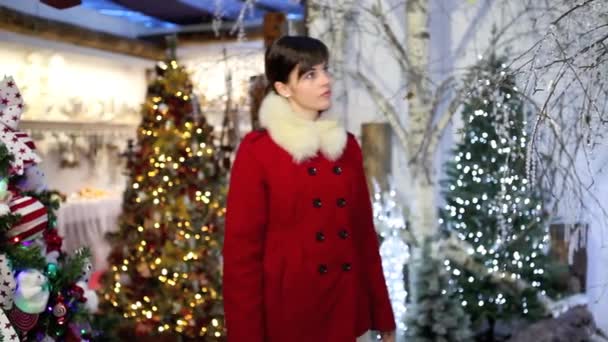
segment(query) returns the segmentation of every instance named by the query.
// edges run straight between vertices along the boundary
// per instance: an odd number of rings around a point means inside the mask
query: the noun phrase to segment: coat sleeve
[[[357,212],[358,217],[356,222],[361,222],[359,237],[359,241],[366,275],[367,287],[369,289],[371,318],[372,322],[371,330],[386,332],[396,330],[396,324],[383,272],[378,240],[374,226],[372,206],[364,170],[361,149],[355,139],[353,138],[356,147],[357,163],[356,181],[357,193]]]
[[[267,217],[267,199],[262,168],[254,154],[255,136],[250,135],[244,138],[239,147],[231,172],[227,199],[223,253],[224,262],[223,269],[223,291],[227,338],[228,342],[265,342],[265,333],[263,311],[263,246]]]

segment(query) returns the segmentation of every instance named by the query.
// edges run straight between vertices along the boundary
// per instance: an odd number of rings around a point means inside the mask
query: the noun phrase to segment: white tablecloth
[[[69,253],[81,247],[86,246],[91,250],[93,267],[94,270],[103,270],[107,268],[107,257],[110,251],[110,246],[105,239],[105,233],[118,229],[117,222],[118,218],[121,213],[122,197],[109,197],[98,199],[83,199],[69,200],[61,205],[57,213],[57,226],[58,232],[63,238],[63,250]]]

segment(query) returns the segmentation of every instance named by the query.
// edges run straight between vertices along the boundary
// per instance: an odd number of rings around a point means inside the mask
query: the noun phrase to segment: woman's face
[[[306,112],[321,112],[330,108],[331,104],[331,88],[332,80],[325,62],[314,66],[313,69],[305,73],[299,77],[299,67],[294,68],[289,76],[288,82],[283,89],[279,89],[280,94],[287,97],[298,110]]]

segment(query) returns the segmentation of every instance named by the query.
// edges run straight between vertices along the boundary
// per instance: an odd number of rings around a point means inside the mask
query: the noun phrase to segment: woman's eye
[[[306,74],[305,77],[305,78],[309,79],[313,79],[315,75],[315,73],[314,72],[310,72]]]

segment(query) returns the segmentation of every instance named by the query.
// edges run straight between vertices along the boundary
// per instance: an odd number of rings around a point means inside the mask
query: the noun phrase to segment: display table
[[[91,251],[93,267],[94,271],[99,271],[107,269],[107,257],[110,251],[110,246],[105,237],[106,233],[117,229],[117,221],[121,211],[122,198],[117,196],[94,199],[71,199],[61,205],[57,213],[57,228],[59,233],[63,238],[63,250],[69,253],[81,247],[88,247]]]

